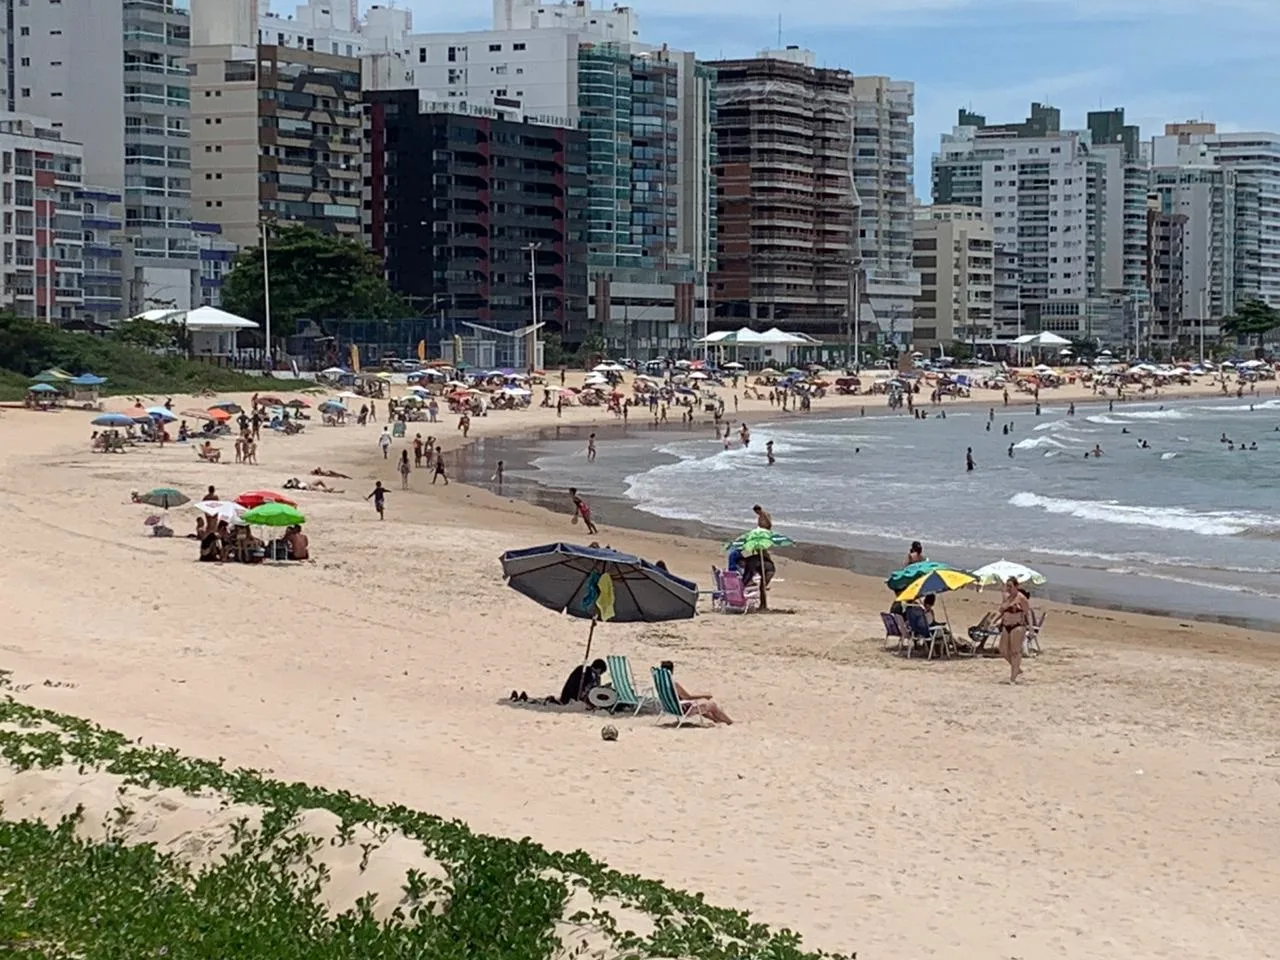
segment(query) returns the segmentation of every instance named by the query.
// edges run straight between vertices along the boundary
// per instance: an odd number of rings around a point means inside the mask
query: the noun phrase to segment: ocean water
[[[1080,405],[1074,417],[1057,406],[1007,412],[997,406],[990,432],[987,408],[953,409],[922,421],[905,416],[834,418],[815,416],[751,424],[752,444],[726,447],[705,429],[657,433],[635,428],[628,436],[600,442],[597,463],[587,465],[581,440],[541,444],[525,476],[548,487],[577,486],[588,494],[624,497],[639,510],[672,520],[695,520],[732,529],[752,525],[751,505],[761,503],[773,513],[776,527],[796,539],[882,554],[890,566],[905,555],[910,540],[922,540],[929,557],[972,566],[1004,557],[1030,563],[1050,576],[1048,595],[1064,600],[1101,602],[1136,609],[1249,622],[1280,622],[1280,398],[1167,404]],[[766,465],[765,441],[773,439],[776,465]],[[965,448],[972,447],[977,469],[965,472]],[[1233,452],[1220,440],[1224,434],[1238,444]],[[1097,444],[1104,456],[1085,457]]]

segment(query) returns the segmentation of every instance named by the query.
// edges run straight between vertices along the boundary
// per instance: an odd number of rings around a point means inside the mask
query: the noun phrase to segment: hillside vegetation
[[[121,340],[65,331],[28,319],[0,315],[0,401],[22,400],[32,377],[46,368],[57,367],[76,375],[89,373],[108,378],[102,392],[108,395],[173,394],[194,393],[204,389],[219,391],[251,391],[262,387],[261,379],[226,369],[174,356],[162,356]]]

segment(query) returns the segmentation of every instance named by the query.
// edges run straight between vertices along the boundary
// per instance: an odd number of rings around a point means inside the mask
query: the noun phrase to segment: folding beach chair
[[[885,637],[886,645],[891,641],[896,640],[896,650],[900,651],[906,639],[903,630],[899,625],[898,619],[893,614],[881,612],[880,616],[885,630]]]
[[[648,704],[658,702],[657,698],[648,690],[639,690],[632,675],[628,658],[624,656],[606,656],[606,661],[610,681],[617,700],[611,712],[616,712],[620,709],[631,709],[634,717]]]
[[[720,608],[721,612],[736,613],[748,613],[753,607],[758,605],[758,597],[754,600],[749,596],[743,583],[741,575],[734,571],[724,571],[721,575],[720,581],[722,596]]]
[[[1039,640],[1042,629],[1047,617],[1047,611],[1040,616],[1038,622],[1032,612],[1030,624],[1026,628],[1023,641],[1023,656],[1033,653],[1038,656],[1041,652],[1041,648]]]
[[[705,725],[705,719],[702,712],[702,704],[697,701],[681,701],[677,695],[673,678],[669,670],[653,666],[651,673],[653,684],[661,710],[659,721],[675,716],[677,728],[696,717],[701,725]]]
[[[928,645],[927,659],[932,659],[939,647],[943,657],[957,653],[955,643],[951,636],[949,628],[940,624],[930,627],[923,609],[909,604],[905,609],[905,618],[910,630],[912,641],[918,640]]]

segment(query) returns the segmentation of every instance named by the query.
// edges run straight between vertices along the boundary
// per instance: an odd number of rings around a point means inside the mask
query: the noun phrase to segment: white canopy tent
[[[211,306],[203,306],[192,310],[152,310],[139,315],[134,319],[145,319],[153,322],[185,326],[190,336],[191,355],[201,357],[223,357],[235,354],[237,347],[237,335],[241,330],[256,329],[260,326],[255,322]]]

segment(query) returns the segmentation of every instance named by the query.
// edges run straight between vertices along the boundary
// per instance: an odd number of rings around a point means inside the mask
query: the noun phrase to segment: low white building
[[[134,318],[159,323],[184,326],[189,336],[191,357],[197,359],[218,360],[235,355],[238,349],[237,339],[240,331],[259,328],[258,323],[211,306],[203,306],[192,310],[154,310],[143,313]]]
[[[733,331],[718,331],[696,341],[696,344],[704,348],[709,358],[714,358],[719,362],[734,361],[743,363],[750,367],[762,367],[771,366],[782,368],[793,366],[804,359],[802,351],[810,352],[822,346],[823,342],[806,334],[786,332],[775,327],[762,332],[746,327]]]

